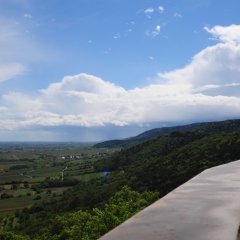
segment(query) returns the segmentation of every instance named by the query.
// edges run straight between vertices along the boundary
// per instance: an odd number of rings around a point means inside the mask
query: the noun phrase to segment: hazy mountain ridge
[[[235,119],[237,120],[229,120],[217,122],[210,122],[196,123],[185,125],[176,126],[170,127],[155,128],[144,132],[136,136],[120,140],[111,140],[98,143],[93,146],[97,148],[101,148],[108,147],[106,148],[121,147],[126,147],[143,142],[144,141],[153,139],[160,136],[168,134],[173,132],[198,131],[204,133],[215,133],[220,131],[225,132],[229,132],[235,130],[240,129],[240,119]]]

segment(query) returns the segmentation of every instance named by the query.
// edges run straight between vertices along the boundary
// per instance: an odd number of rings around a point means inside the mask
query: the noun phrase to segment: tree
[[[11,188],[12,190],[16,190],[18,188],[17,184],[12,184]]]
[[[7,193],[3,193],[2,195],[1,193],[1,199],[13,198],[12,197],[14,196],[12,195]]]
[[[26,181],[24,181],[24,188],[29,188],[29,183]]]
[[[123,187],[121,191],[117,192],[108,202],[103,209],[95,208],[91,211],[84,211],[82,210],[57,216],[54,220],[49,232],[49,237],[54,236],[58,239],[67,239],[76,240],[80,239],[91,240],[97,239],[101,236],[121,223],[136,213],[150,204],[158,198],[158,193],[148,192],[140,193],[133,191],[128,187]]]
[[[14,234],[14,233],[9,232],[5,232],[1,231],[0,234],[0,239],[3,240],[31,240],[27,237],[23,236]]]

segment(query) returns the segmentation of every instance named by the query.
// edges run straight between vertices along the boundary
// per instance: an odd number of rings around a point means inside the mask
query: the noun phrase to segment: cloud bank
[[[205,28],[205,30],[219,40],[215,45],[205,48],[193,57],[190,63],[182,68],[163,73],[159,73],[153,83],[145,87],[130,89],[125,89],[101,78],[84,73],[77,75],[64,77],[61,81],[54,83],[32,95],[19,92],[8,92],[1,97],[0,112],[0,130],[12,130],[37,126],[53,127],[60,126],[97,127],[110,125],[117,126],[144,125],[165,122],[186,122],[240,117],[240,26],[236,25],[229,26],[216,26],[212,28]]]

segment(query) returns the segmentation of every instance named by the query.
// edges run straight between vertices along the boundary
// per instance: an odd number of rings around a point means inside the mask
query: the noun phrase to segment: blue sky
[[[240,117],[239,83],[240,61],[240,19],[239,14],[240,4],[238,0],[221,1],[217,0],[171,0],[140,0],[136,1],[118,0],[45,0],[0,0],[0,140],[15,141],[45,141],[91,141],[131,136],[151,128],[185,123],[218,120]]]

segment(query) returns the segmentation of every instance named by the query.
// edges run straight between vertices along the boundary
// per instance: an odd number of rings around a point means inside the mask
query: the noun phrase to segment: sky
[[[135,1],[121,0],[0,0],[0,141],[96,141],[133,136],[151,128],[186,124],[196,122],[201,122],[240,118],[240,0],[139,0]]]

